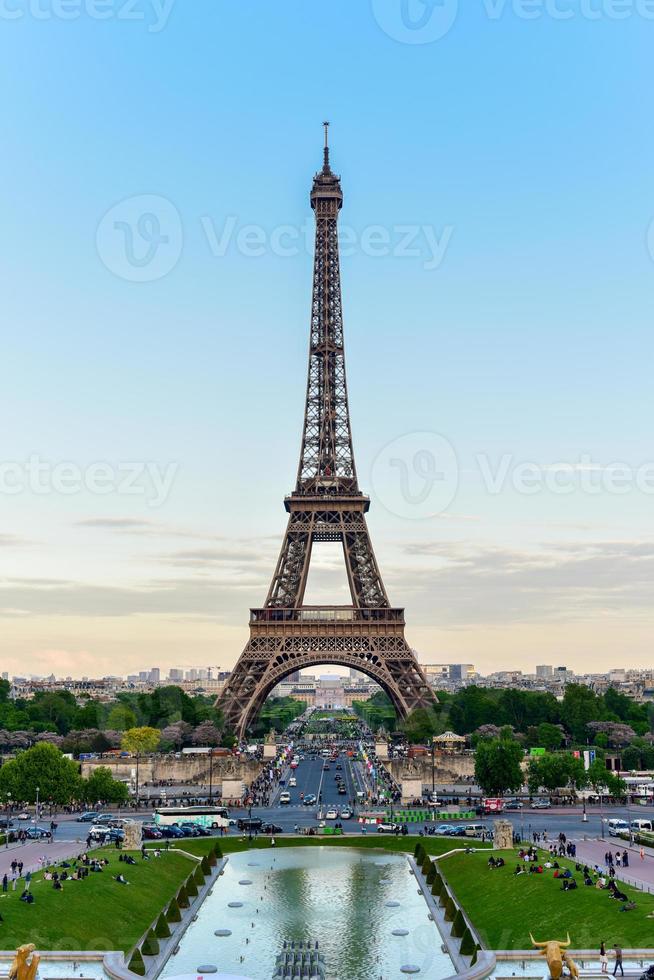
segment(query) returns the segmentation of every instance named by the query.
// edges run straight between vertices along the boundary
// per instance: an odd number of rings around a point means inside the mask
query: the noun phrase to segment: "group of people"
[[[621,852],[619,849],[614,856],[610,849],[604,854],[604,862],[608,869],[617,868],[629,868],[629,855],[626,849]]]

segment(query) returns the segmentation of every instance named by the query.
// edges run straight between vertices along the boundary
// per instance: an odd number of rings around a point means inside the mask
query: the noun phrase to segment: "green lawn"
[[[26,942],[33,942],[37,948],[55,950],[130,950],[152,922],[177,892],[178,888],[196,866],[189,858],[173,853],[144,862],[137,856],[138,865],[130,866],[117,861],[119,852],[111,847],[93,853],[105,855],[111,863],[102,873],[92,873],[84,880],[63,883],[63,891],[55,891],[50,881],[43,880],[40,873],[33,877],[31,889],[36,901],[31,905],[19,901],[20,887],[0,895],[0,948],[9,951]],[[128,886],[120,885],[111,878],[120,871],[129,882]]]
[[[654,911],[654,897],[621,884],[619,888],[638,904],[636,910],[620,913],[620,903],[609,898],[607,892],[583,886],[583,875],[575,871],[575,863],[558,858],[561,867],[570,867],[577,881],[578,889],[568,893],[561,891],[561,884],[551,870],[539,875],[513,875],[517,861],[516,852],[503,852],[506,867],[492,870],[487,867],[487,857],[481,854],[459,855],[444,859],[439,865],[456,899],[468,914],[485,946],[492,949],[525,949],[531,946],[529,935],[531,929],[536,940],[564,939],[569,929],[573,948],[598,948],[602,939],[609,945],[617,943],[626,948],[654,947],[654,920],[645,917]]]
[[[338,846],[382,849],[391,852],[412,854],[418,841],[421,840],[425,849],[429,854],[438,855],[456,848],[463,848],[472,842],[460,838],[403,836],[385,835],[374,833],[353,835],[318,837],[279,835],[275,837],[277,847],[308,846]],[[180,842],[179,848],[197,855],[205,855],[217,843],[225,854],[251,849],[270,849],[270,836],[263,836],[250,842],[236,834],[224,838],[198,838]],[[491,845],[473,841],[474,846],[487,848]]]

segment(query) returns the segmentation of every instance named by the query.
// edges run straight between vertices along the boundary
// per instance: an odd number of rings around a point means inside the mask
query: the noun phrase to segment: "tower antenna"
[[[324,130],[324,171],[326,172],[330,170],[329,157],[329,128],[330,124],[328,120],[323,122]]]

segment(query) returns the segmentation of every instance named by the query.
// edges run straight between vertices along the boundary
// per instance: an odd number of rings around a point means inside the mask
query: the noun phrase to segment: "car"
[[[394,823],[384,822],[386,823],[380,823],[377,827],[377,833],[394,833],[398,830],[401,829],[399,825]]]
[[[88,811],[81,814],[76,818],[77,822],[87,822],[91,823],[96,822],[98,818],[102,814],[99,814],[94,811]]]
[[[330,771],[331,766],[327,763],[324,763],[322,769],[323,767],[323,771]]]
[[[283,833],[282,827],[273,823],[265,823],[261,828],[263,833],[268,834],[278,834]]]
[[[347,789],[345,785],[344,784],[340,784],[338,788],[338,794],[343,795],[347,795]]]
[[[340,813],[340,818],[344,820],[351,819],[353,816],[353,812],[348,806],[341,808]]]
[[[110,827],[109,832],[108,841],[115,843],[117,841],[122,842],[125,837],[125,833],[123,829],[116,827]]]
[[[32,818],[31,817],[29,813],[25,811],[23,811],[17,815],[17,819],[20,821],[28,821]]]
[[[482,824],[469,824],[464,827],[464,836],[471,837],[481,837],[486,831],[486,827]]]
[[[40,827],[36,826],[34,827],[30,827],[25,830],[26,838],[32,840],[50,839],[52,835],[50,831]]]
[[[279,801],[280,805],[286,805],[290,804],[291,800],[291,796],[289,792],[283,792],[280,794]]]
[[[336,768],[338,770],[342,770],[342,766],[341,763],[337,763]]]
[[[548,800],[535,800],[531,805],[531,809],[551,809],[551,802]]]
[[[523,809],[523,803],[517,800],[512,800],[504,803],[504,810],[511,811],[515,811]]]
[[[178,825],[161,825],[158,827],[164,838],[175,839],[183,838],[185,836],[183,831]]]
[[[622,833],[627,834],[629,833],[629,825],[627,821],[623,819],[615,819],[613,818],[608,820],[608,828],[609,836],[618,836]]]
[[[244,831],[261,831],[263,826],[263,822],[261,818],[255,817],[250,818],[239,818],[237,821],[237,829]]]
[[[325,819],[330,820],[334,820],[338,819],[338,812],[335,808],[331,808],[327,810],[325,815]]]
[[[0,828],[8,829],[14,826],[14,824],[12,820],[8,818],[4,817],[0,817]]]
[[[435,832],[438,835],[450,836],[454,836],[453,832],[457,828],[450,824],[441,824],[436,827]]]
[[[162,839],[163,835],[160,829],[154,824],[144,824],[142,826],[142,838],[152,840]]]
[[[306,806],[312,806],[316,804],[317,798],[315,794],[308,794],[304,797],[303,804]]]
[[[295,777],[291,777],[288,783],[289,787],[296,787],[297,785],[297,780]]]
[[[178,825],[186,837],[198,837],[202,836],[199,828],[196,824],[192,823],[184,822]]]
[[[95,816],[94,823],[100,825],[109,825],[117,819],[113,814],[103,813]]]

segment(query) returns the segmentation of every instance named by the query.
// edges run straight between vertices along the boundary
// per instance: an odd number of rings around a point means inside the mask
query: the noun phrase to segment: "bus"
[[[226,807],[208,805],[204,806],[170,807],[156,809],[154,815],[154,821],[157,826],[169,826],[173,824],[192,823],[211,829],[228,828],[229,824],[229,813]]]

